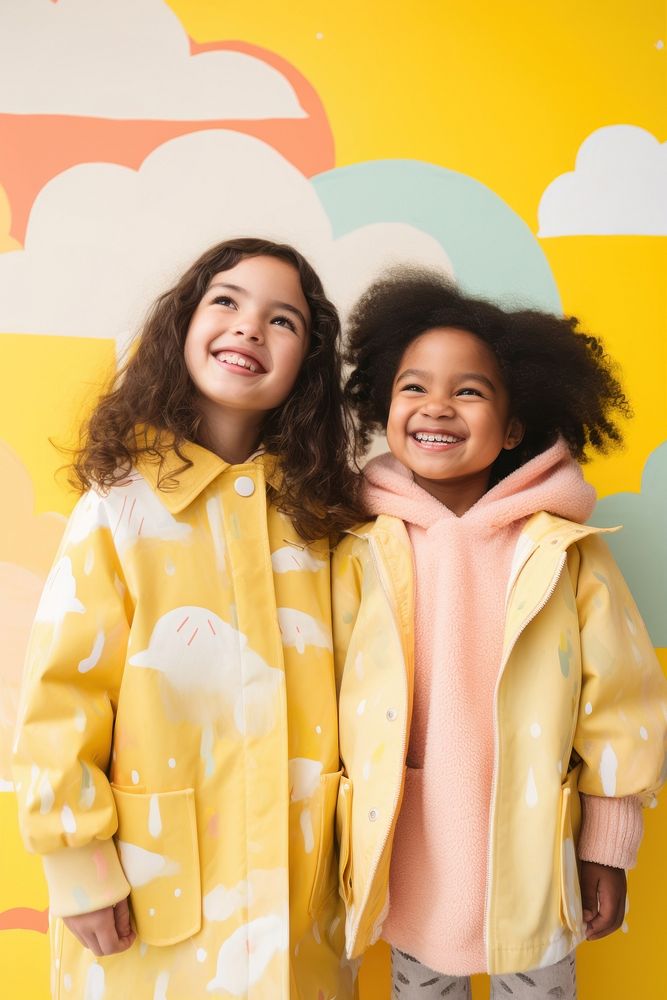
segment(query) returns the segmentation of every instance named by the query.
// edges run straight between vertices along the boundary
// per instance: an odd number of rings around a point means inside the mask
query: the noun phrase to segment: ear
[[[518,418],[512,417],[509,421],[503,446],[504,450],[512,450],[518,446],[523,439],[525,431],[525,425]]]

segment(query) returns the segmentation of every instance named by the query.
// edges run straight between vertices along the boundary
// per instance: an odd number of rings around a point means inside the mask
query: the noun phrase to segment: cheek
[[[403,436],[404,422],[401,417],[400,408],[392,404],[389,411],[386,428],[386,434],[387,440],[390,445],[397,445]]]
[[[302,343],[297,341],[292,344],[283,345],[280,355],[279,365],[280,369],[281,381],[291,385],[296,381],[307,354],[307,350]]]
[[[201,335],[199,328],[194,324],[194,316],[188,328],[183,346],[183,353],[187,365],[190,366],[202,349],[202,344],[204,339]]]
[[[193,340],[187,335],[183,348],[183,356],[186,368],[192,378],[193,373],[192,367],[194,352],[194,345]]]

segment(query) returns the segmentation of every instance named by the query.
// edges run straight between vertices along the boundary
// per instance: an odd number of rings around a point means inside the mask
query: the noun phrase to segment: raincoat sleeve
[[[573,747],[583,760],[578,785],[584,795],[617,800],[634,796],[641,805],[650,805],[666,776],[665,753],[667,726],[667,685],[650,639],[628,588],[604,541],[598,536],[591,536],[579,543],[580,561],[577,590],[582,666],[582,685]]]
[[[112,838],[117,828],[117,814],[107,772],[110,760],[113,727],[129,629],[130,605],[102,499],[93,493],[85,495],[74,510],[40,601],[29,644],[14,753],[14,770],[22,835],[28,850],[42,855],[49,891],[51,913],[57,917],[95,911],[125,898],[130,891]]]

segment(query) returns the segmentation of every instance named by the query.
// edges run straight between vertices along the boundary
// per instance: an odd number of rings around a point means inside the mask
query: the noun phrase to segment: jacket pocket
[[[192,789],[149,794],[130,792],[112,785],[118,816],[118,830],[115,838],[122,866],[131,888],[130,898],[136,930],[141,941],[153,945],[170,945],[188,938],[200,930],[201,924],[201,890],[194,793]]]
[[[339,892],[347,907],[352,903],[352,861],[351,838],[352,804],[352,795],[353,787],[349,778],[342,776],[340,782],[336,812],[336,837],[339,855],[338,865],[339,883]]]
[[[334,835],[335,812],[341,772],[321,774],[317,797],[313,801],[314,811],[318,814],[319,826],[316,863],[312,888],[308,904],[308,912],[315,915],[336,886]]]
[[[569,772],[561,788],[560,821],[560,894],[561,920],[574,934],[581,935],[583,919],[576,846],[580,824],[580,809],[578,787],[579,765]]]

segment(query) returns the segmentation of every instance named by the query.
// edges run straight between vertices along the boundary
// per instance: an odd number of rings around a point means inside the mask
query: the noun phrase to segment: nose
[[[450,399],[446,398],[436,398],[431,396],[425,400],[421,408],[422,414],[432,419],[445,418],[450,418],[455,416],[455,409]]]
[[[264,337],[262,325],[259,317],[252,312],[248,311],[237,315],[234,334],[240,336],[250,341],[257,343],[263,343]]]

